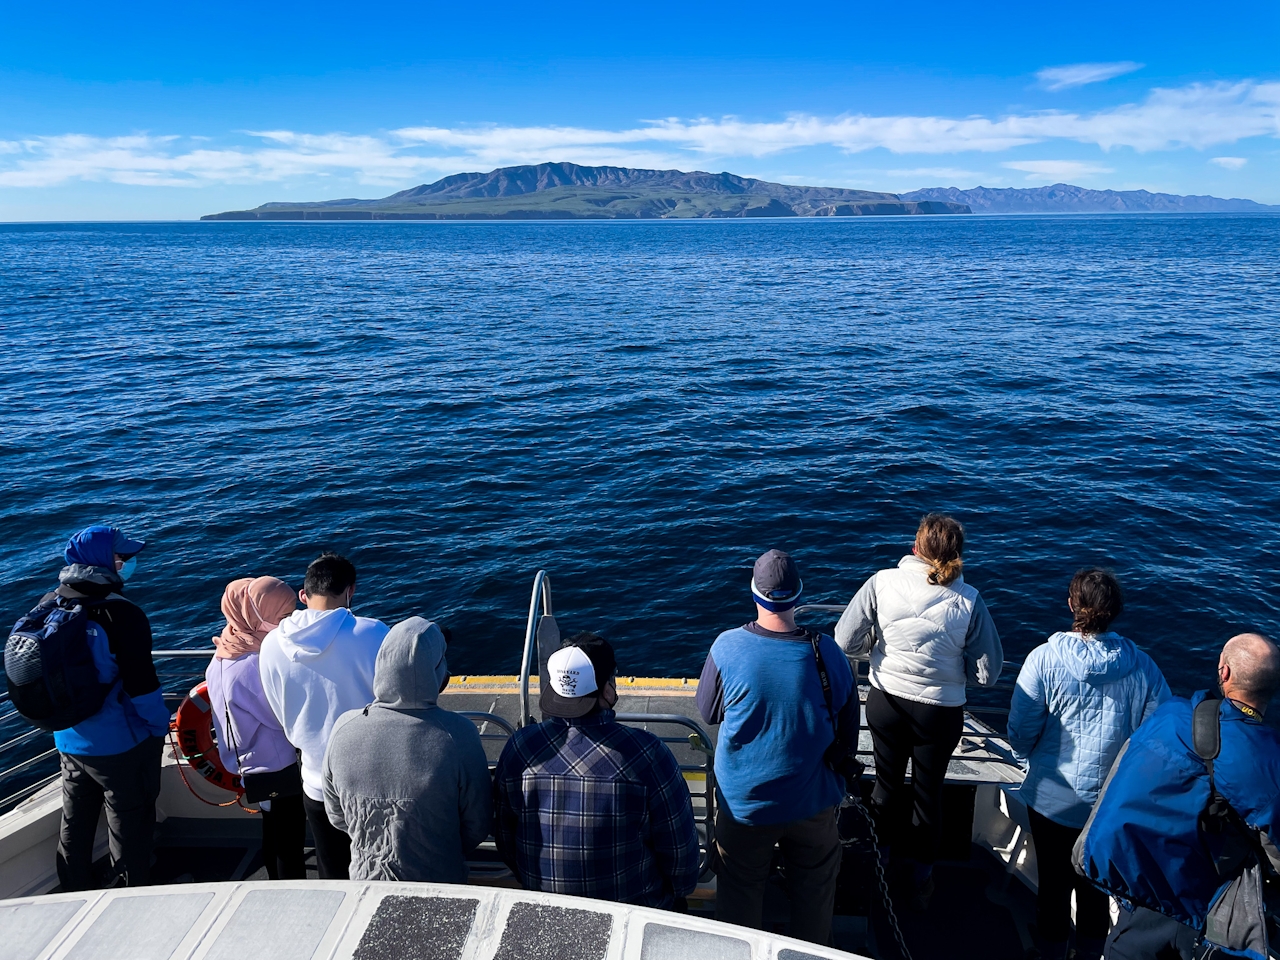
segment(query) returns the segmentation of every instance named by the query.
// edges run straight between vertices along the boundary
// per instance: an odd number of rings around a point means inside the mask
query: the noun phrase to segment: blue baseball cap
[[[71,537],[64,551],[64,559],[69,564],[81,564],[114,568],[115,555],[129,559],[146,547],[145,541],[130,539],[118,528],[102,524],[95,524],[82,530]]]
[[[785,551],[773,549],[760,556],[754,564],[751,589],[756,602],[767,610],[774,612],[780,612],[794,608],[803,588],[797,565],[790,555]]]

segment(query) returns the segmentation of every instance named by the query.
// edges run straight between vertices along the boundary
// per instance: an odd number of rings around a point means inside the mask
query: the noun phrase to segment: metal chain
[[[874,850],[874,867],[880,895],[895,938],[896,945],[903,960],[912,960],[892,904],[887,879],[879,851],[880,845],[874,821],[860,799],[852,793],[848,793],[842,806],[852,806],[861,814],[868,827]],[[843,846],[851,846],[855,841],[851,839],[842,841]]]

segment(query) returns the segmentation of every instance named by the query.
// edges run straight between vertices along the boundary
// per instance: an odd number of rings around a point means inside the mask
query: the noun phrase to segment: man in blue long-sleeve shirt
[[[549,681],[539,697],[546,721],[520,730],[506,743],[495,772],[495,837],[499,853],[527,889],[669,909],[695,889],[699,871],[699,845],[690,797],[677,761],[663,742],[651,733],[616,722],[613,706],[617,703],[615,656],[608,642],[588,632],[570,638],[548,660]]]
[[[784,551],[771,550],[756,560],[751,587],[759,615],[755,621],[721,634],[712,646],[699,682],[697,701],[704,721],[721,725],[715,759],[718,800],[716,839],[718,855],[717,919],[755,928],[761,927],[763,896],[775,845],[780,846],[787,869],[791,907],[791,936],[823,944],[828,942],[841,857],[836,811],[845,794],[845,781],[827,766],[824,756],[834,740],[837,725],[843,742],[857,745],[859,704],[853,673],[844,654],[829,636],[814,636],[797,627],[793,613],[803,586],[794,560]],[[828,706],[818,668],[819,652],[829,680],[831,701]]]

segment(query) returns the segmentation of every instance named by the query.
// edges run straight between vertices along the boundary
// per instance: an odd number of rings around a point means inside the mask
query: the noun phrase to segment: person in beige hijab
[[[236,579],[227,586],[220,605],[227,622],[221,634],[212,639],[217,650],[205,674],[222,766],[243,778],[248,802],[260,804],[263,830],[262,854],[270,879],[305,879],[304,852],[305,820],[297,753],[265,698],[258,667],[259,653],[264,637],[296,609],[296,593],[289,585],[274,577]]]

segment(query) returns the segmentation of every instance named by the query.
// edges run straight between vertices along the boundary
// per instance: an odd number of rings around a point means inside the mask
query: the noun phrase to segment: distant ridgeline
[[[1248,199],[1224,199],[1208,196],[1181,196],[1137,190],[1132,191],[1094,190],[1071,185],[1060,183],[1050,186],[1031,189],[978,187],[967,191],[955,188],[927,188],[900,195],[904,201],[947,201],[965,204],[978,214],[1142,212],[1280,212],[1280,206],[1260,204]]]
[[[968,204],[947,199],[905,200],[894,194],[839,188],[789,186],[723,173],[665,171],[610,167],[585,167],[565,162],[500,168],[489,173],[462,173],[375,200],[347,199],[308,203],[268,203],[251,210],[206,215],[203,220],[454,220],[607,219],[869,216],[971,213]]]

